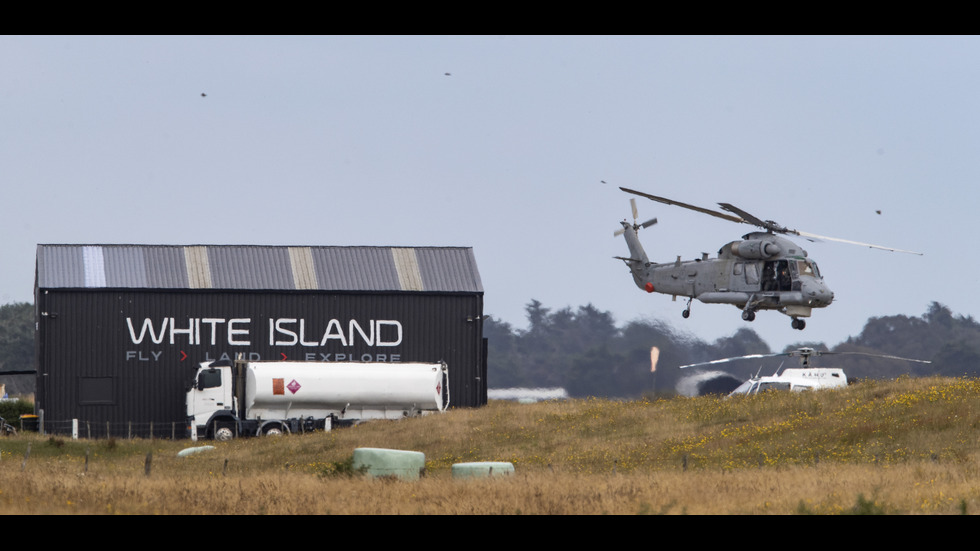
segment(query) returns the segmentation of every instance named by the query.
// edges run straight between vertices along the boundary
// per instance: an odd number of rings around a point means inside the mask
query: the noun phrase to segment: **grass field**
[[[493,401],[486,407],[398,421],[377,421],[324,433],[238,440],[226,443],[155,440],[73,440],[29,433],[0,439],[0,513],[11,514],[637,514],[975,514],[980,510],[980,381],[974,379],[906,378],[891,382],[866,381],[838,391],[780,393],[728,399],[713,397],[628,401],[589,399],[523,404]],[[358,446],[423,451],[426,459],[425,475],[417,481],[368,477],[351,469],[350,458]],[[515,465],[514,475],[462,480],[451,477],[452,464],[473,461],[508,461]],[[216,448],[186,457],[177,457],[178,450],[208,443]]]

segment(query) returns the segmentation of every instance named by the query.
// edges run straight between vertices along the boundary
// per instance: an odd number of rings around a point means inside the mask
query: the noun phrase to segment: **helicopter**
[[[761,367],[755,375],[732,390],[729,395],[754,394],[769,390],[788,390],[797,391],[847,387],[848,380],[842,368],[813,367],[810,360],[811,356],[832,355],[858,355],[930,364],[932,361],[907,358],[892,355],[853,351],[831,352],[823,352],[807,346],[790,352],[766,354],[754,354],[679,366],[680,369],[713,365],[740,360],[784,356],[791,357],[800,356],[801,368],[788,368],[780,371],[781,365],[771,376],[761,376]]]
[[[629,257],[613,257],[626,263],[637,286],[649,293],[657,293],[688,298],[682,317],[690,317],[693,298],[707,304],[730,304],[740,309],[743,320],[750,322],[755,319],[757,311],[776,310],[790,317],[793,329],[803,330],[813,309],[829,306],[835,295],[824,282],[817,265],[800,246],[780,235],[795,235],[810,240],[829,240],[891,251],[922,255],[917,252],[818,235],[787,228],[771,220],[763,220],[729,203],[718,203],[729,214],[696,206],[626,188],[620,187],[621,191],[666,204],[682,207],[733,222],[757,226],[765,230],[747,233],[741,239],[727,243],[719,249],[717,258],[709,260],[707,252],[695,260],[683,261],[679,255],[675,262],[659,263],[651,262],[637,237],[638,231],[656,224],[656,217],[639,224],[635,198],[631,198],[633,224],[624,219],[614,235],[624,235],[630,253]]]

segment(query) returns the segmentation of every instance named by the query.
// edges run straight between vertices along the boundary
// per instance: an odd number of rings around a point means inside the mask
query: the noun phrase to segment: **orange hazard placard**
[[[284,395],[284,379],[280,378],[274,378],[272,381],[273,395]]]

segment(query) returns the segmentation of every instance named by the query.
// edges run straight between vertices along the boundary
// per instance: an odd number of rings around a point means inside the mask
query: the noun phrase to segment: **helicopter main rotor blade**
[[[920,363],[931,364],[932,362],[928,360],[923,360],[901,357],[890,355],[862,352],[823,352],[822,355],[858,355],[874,357],[907,361]]]
[[[906,250],[883,246],[860,242],[825,236],[795,230],[791,230],[790,233],[803,237],[821,240],[826,240],[862,246],[895,252],[899,252],[918,255],[923,255],[923,253],[914,251]]]
[[[738,360],[749,359],[765,358],[779,356],[785,356],[790,354],[784,353],[775,353],[771,354],[755,354],[729,358],[722,359],[679,366],[680,369],[725,363]]]
[[[787,228],[773,221],[765,221],[729,203],[718,203],[724,209],[739,216],[735,216],[649,194],[623,187],[619,187],[622,191],[647,198],[664,204],[678,206],[734,222],[747,224],[756,226],[772,232],[796,235],[810,239],[825,240],[838,242],[895,252],[899,252],[918,255],[924,255],[919,252],[837,238],[820,235]]]
[[[773,221],[764,221],[737,207],[728,203],[718,203],[723,209],[736,214],[743,218],[748,222],[773,232],[795,235],[810,239],[826,240],[862,246],[895,252],[902,252],[912,254],[921,255],[924,253],[883,246],[831,237],[805,232],[784,227]]]
[[[920,363],[931,364],[931,361],[908,358],[891,355],[862,352],[852,352],[848,351],[840,352],[823,352],[815,350],[805,349],[799,349],[791,352],[764,354],[755,354],[722,359],[679,366],[680,369],[710,365],[715,365],[739,360],[765,358],[780,356],[786,356],[791,357],[798,356],[802,357],[804,361],[813,356],[832,355],[858,355],[888,359],[900,360]]]
[[[723,209],[736,214],[742,217],[746,223],[752,224],[767,230],[779,233],[791,233],[795,232],[773,221],[764,221],[737,207],[728,203],[718,203]]]
[[[619,187],[622,191],[647,198],[664,204],[678,206],[699,212],[738,223],[747,223],[741,218],[704,208],[652,195],[623,187]]]

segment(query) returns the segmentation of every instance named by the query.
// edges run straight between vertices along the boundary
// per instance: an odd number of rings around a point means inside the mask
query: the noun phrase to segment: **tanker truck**
[[[224,441],[239,436],[273,435],[320,430],[376,419],[397,419],[444,411],[448,405],[448,370],[445,363],[411,363],[270,361],[236,361],[200,362],[186,396],[188,436],[195,441],[199,436]]]

